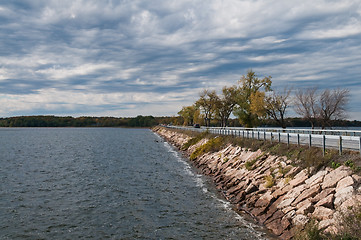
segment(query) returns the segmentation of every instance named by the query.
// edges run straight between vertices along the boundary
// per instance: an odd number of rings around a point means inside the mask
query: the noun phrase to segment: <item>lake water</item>
[[[0,134],[0,239],[263,239],[267,238],[260,228],[247,221],[232,210],[230,205],[222,199],[207,177],[198,174],[180,154],[151,131],[146,129],[94,128],[2,128]]]

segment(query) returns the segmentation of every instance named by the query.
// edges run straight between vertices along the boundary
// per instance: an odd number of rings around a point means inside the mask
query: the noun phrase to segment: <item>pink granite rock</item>
[[[324,177],[328,172],[327,170],[321,170],[323,171],[319,171],[315,174],[306,180],[305,179],[305,183],[311,187],[316,184],[319,183],[321,183]]]
[[[353,178],[350,176],[348,176],[340,180],[337,184],[336,188],[336,192],[340,190],[338,189],[342,189],[352,185],[355,183]]]
[[[317,184],[312,187],[302,192],[295,200],[292,204],[292,205],[296,205],[300,202],[308,198],[311,198],[315,196],[320,192],[321,188],[320,184]]]
[[[331,194],[326,197],[322,199],[314,205],[317,207],[320,206],[326,207],[332,209],[334,208],[334,203],[333,205],[334,198],[334,194]]]
[[[295,216],[292,219],[292,223],[296,226],[303,226],[308,223],[309,219],[310,221],[309,217],[306,216],[301,214],[299,214]]]
[[[299,209],[296,212],[296,214],[308,215],[306,214],[311,213],[313,212],[315,208],[311,202],[310,200],[306,200],[304,201],[299,203],[296,208]]]
[[[336,187],[337,183],[342,179],[347,176],[351,174],[352,172],[349,167],[343,166],[341,166],[327,174],[324,178],[322,185],[322,189],[334,187]]]
[[[332,218],[335,211],[331,209],[321,206],[317,206],[319,207],[316,207],[312,215],[315,218],[319,220],[323,220],[330,219]]]
[[[310,200],[314,203],[316,203],[323,199],[329,195],[335,193],[335,188],[329,188],[322,190],[320,193]]]
[[[318,225],[318,226],[320,230],[324,230],[324,229],[328,228],[328,227],[336,224],[336,221],[333,219],[327,219],[320,221]]]
[[[256,201],[255,206],[256,207],[266,207],[270,205],[274,198],[273,197],[269,191],[264,194]]]
[[[303,170],[297,174],[294,178],[294,179],[289,182],[289,185],[293,186],[294,187],[295,187],[303,183],[304,183],[305,180],[308,179],[308,174],[306,170]]]
[[[338,190],[340,191],[336,191],[334,203],[335,207],[336,207],[340,206],[343,202],[350,198],[352,198],[354,190],[355,189],[351,186],[348,186],[348,187],[341,189]]]

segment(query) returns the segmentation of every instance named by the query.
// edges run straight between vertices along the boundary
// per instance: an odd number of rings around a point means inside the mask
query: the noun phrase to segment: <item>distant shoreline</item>
[[[94,117],[84,116],[80,117],[64,116],[42,115],[36,116],[20,116],[0,118],[0,127],[128,127],[132,128],[137,127],[142,127],[147,128],[162,124],[183,125],[184,119],[180,116],[164,116],[160,117],[148,116],[144,116],[140,115],[136,117]],[[361,128],[361,121],[355,120],[351,121],[349,120],[339,120],[335,121],[332,121],[332,128]],[[287,118],[287,128],[307,128],[311,127],[308,122],[300,118]],[[242,127],[238,119],[230,119],[228,126],[231,127]],[[267,120],[267,121],[262,122],[261,127],[277,127],[278,125],[271,121]],[[211,126],[218,126],[216,122],[211,124]]]

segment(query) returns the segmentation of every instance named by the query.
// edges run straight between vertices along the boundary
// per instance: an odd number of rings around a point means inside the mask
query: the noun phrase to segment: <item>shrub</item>
[[[323,237],[322,231],[319,229],[318,224],[315,220],[311,220],[305,225],[303,230],[299,229],[297,229],[294,237],[295,240],[321,240],[326,239],[324,235]]]
[[[341,164],[333,161],[331,163],[331,168],[336,169],[341,166]]]
[[[342,212],[341,215],[338,226],[338,229],[341,234],[339,235],[339,239],[347,239],[354,240],[361,239],[361,203],[359,203],[351,207],[346,211]]]
[[[224,147],[224,142],[222,137],[217,137],[210,139],[208,142],[199,147],[191,154],[190,159],[191,160],[195,160],[197,157],[202,155],[208,152],[212,152],[220,150],[223,145]]]
[[[267,175],[269,176],[265,176],[265,185],[263,185],[267,188],[270,188],[275,185],[275,178],[271,175]]]
[[[207,131],[205,131],[190,139],[184,144],[183,145],[181,148],[181,150],[186,150],[191,146],[197,144],[197,143],[208,135],[209,135],[209,132]]]
[[[254,169],[254,164],[256,163],[257,159],[258,158],[251,160],[246,162],[245,164],[245,168],[250,171]]]

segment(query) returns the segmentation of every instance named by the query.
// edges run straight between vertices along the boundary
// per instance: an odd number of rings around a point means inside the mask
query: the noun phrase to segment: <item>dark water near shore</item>
[[[0,239],[263,239],[268,238],[257,227],[232,211],[231,206],[222,199],[206,177],[197,174],[175,150],[148,129],[95,128],[18,128],[16,129],[0,129]]]

